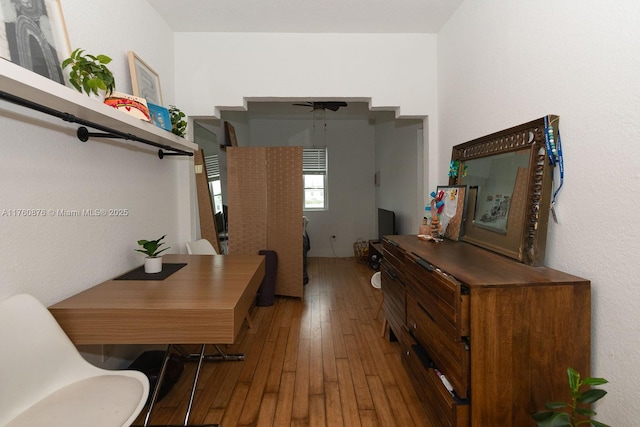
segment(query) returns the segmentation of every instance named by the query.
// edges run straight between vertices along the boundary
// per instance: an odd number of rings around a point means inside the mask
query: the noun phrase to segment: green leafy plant
[[[164,245],[165,243],[161,241],[167,236],[163,234],[163,236],[156,240],[140,240],[136,243],[144,248],[142,249],[134,249],[137,251],[146,254],[148,257],[153,258],[158,257],[159,254],[171,248],[169,247],[159,250],[160,246]]]
[[[100,90],[105,91],[108,97],[115,89],[115,80],[113,75],[106,65],[110,63],[112,59],[105,55],[97,55],[83,54],[85,50],[78,48],[73,51],[70,57],[63,61],[62,66],[64,68],[71,66],[69,74],[70,82],[79,92],[84,92],[88,95],[98,95]]]
[[[173,105],[170,105],[169,112],[172,125],[172,133],[179,136],[184,137],[186,134],[187,123],[184,119],[186,116],[180,109]]]
[[[572,368],[568,368],[567,373],[569,386],[571,394],[571,402],[548,402],[545,406],[549,411],[541,411],[532,415],[538,427],[575,427],[579,425],[591,425],[597,427],[609,427],[608,425],[592,419],[597,413],[590,408],[591,404],[599,400],[608,393],[604,390],[590,387],[609,383],[605,378],[594,378],[588,377],[581,380],[580,374]]]

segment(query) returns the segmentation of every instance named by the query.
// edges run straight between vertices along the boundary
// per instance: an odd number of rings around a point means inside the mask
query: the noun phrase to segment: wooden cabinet
[[[431,420],[435,425],[460,427],[533,426],[532,413],[542,409],[547,401],[566,400],[568,391],[566,371],[570,366],[586,377],[590,372],[590,281],[545,267],[531,267],[463,242],[446,241],[439,243],[419,240],[415,235],[385,237],[383,242],[382,283],[385,313],[390,327],[390,338],[399,340],[404,364]],[[438,374],[445,376],[453,391],[449,392]]]

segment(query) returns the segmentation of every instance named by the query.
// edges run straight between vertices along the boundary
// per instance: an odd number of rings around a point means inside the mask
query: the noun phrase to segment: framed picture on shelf
[[[71,53],[66,27],[59,0],[33,0],[29,1],[0,1],[0,46],[0,57],[4,58],[34,72],[64,85],[65,80],[61,64]]]
[[[145,62],[132,51],[128,51],[128,60],[131,77],[133,93],[136,96],[144,98],[149,102],[158,105],[163,105],[162,98],[159,75]]]

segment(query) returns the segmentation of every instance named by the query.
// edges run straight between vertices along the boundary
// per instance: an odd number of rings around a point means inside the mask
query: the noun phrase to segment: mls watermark
[[[27,218],[46,217],[125,217],[129,216],[129,209],[123,208],[112,208],[108,209],[98,208],[74,209],[60,209],[62,208],[52,209],[22,208],[12,208],[10,209],[4,209],[0,210],[0,217],[23,217]]]

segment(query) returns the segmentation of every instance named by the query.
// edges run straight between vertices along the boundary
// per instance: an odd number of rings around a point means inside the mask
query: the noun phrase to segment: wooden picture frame
[[[131,76],[133,95],[144,98],[149,102],[162,106],[163,104],[159,75],[144,61],[132,51],[128,51],[128,59],[130,72]]]
[[[59,0],[33,0],[27,5],[23,2],[0,2],[0,56],[27,69],[64,85],[66,80],[61,65],[63,61],[71,55],[71,50],[61,6]]]
[[[533,266],[544,266],[549,217],[551,204],[553,167],[548,160],[545,136],[552,132],[554,139],[558,139],[559,116],[550,115],[454,146],[452,152],[449,184],[467,184],[467,219],[461,240],[517,260],[522,263]],[[489,227],[483,218],[485,211],[484,201],[495,203],[495,198],[491,201],[487,195],[509,196],[506,225],[502,227]],[[500,183],[500,188],[496,188],[495,183]]]

